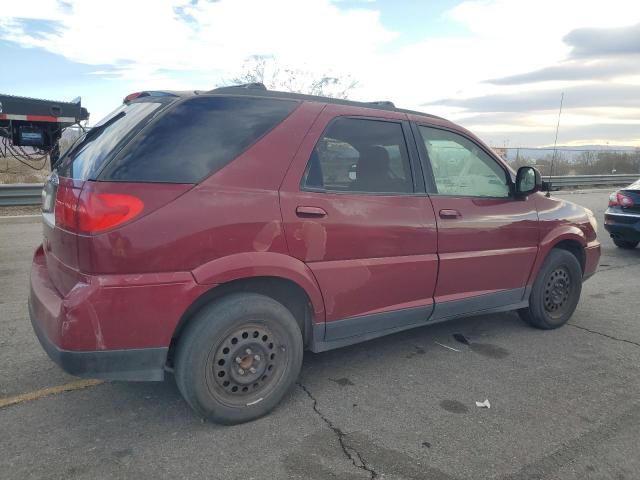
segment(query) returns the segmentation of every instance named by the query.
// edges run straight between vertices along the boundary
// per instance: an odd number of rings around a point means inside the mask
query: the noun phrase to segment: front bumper
[[[633,241],[640,241],[640,214],[636,213],[631,213],[614,210],[610,208],[605,213],[605,220],[604,227],[611,236],[622,240]]]
[[[57,290],[51,279],[42,247],[35,252],[30,277],[29,314],[35,332],[44,350],[61,368],[71,374],[83,377],[123,380],[163,380],[164,368],[171,339],[181,317],[188,307],[206,288],[198,285],[189,273],[92,276],[86,276],[64,295]]]
[[[595,274],[601,255],[601,245],[598,240],[594,240],[586,245],[584,250],[585,256],[585,263],[584,268],[583,281],[585,281]]]

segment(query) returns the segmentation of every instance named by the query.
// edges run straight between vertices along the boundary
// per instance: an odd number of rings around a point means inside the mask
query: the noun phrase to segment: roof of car
[[[272,90],[268,90],[262,83],[251,83],[249,84],[220,87],[206,92],[196,92],[199,93],[222,94],[228,93],[235,95],[242,95],[308,101],[314,101],[318,102],[376,109],[418,115],[447,121],[441,117],[422,112],[398,108],[390,101],[385,101],[363,102],[320,96]]]

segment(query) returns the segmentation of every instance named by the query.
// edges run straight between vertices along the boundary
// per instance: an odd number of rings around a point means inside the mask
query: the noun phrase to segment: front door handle
[[[319,207],[311,206],[298,206],[296,209],[297,216],[302,217],[327,217],[327,212],[323,209]]]
[[[457,210],[453,209],[443,209],[438,212],[441,219],[456,219],[462,217],[461,213]]]

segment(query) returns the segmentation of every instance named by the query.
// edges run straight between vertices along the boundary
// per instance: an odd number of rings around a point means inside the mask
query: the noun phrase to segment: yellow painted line
[[[35,400],[69,391],[79,390],[104,383],[104,380],[90,379],[84,379],[61,385],[41,389],[10,397],[0,398],[0,408]]]

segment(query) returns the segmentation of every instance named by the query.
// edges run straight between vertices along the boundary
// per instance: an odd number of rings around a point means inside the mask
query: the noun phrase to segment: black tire
[[[570,252],[560,249],[553,249],[549,254],[541,267],[533,286],[529,300],[529,307],[519,310],[520,317],[533,327],[543,329],[555,329],[565,324],[572,315],[579,301],[582,287],[582,269],[576,257]]]
[[[640,242],[636,241],[630,241],[617,238],[613,238],[612,240],[617,247],[627,249],[633,249],[637,247],[637,246]]]
[[[249,293],[239,293],[225,297],[203,308],[192,321],[178,341],[175,364],[175,375],[178,388],[189,405],[202,417],[221,424],[238,424],[256,419],[270,412],[290,389],[299,375],[303,356],[303,342],[300,328],[289,310],[278,302],[264,295]]]

